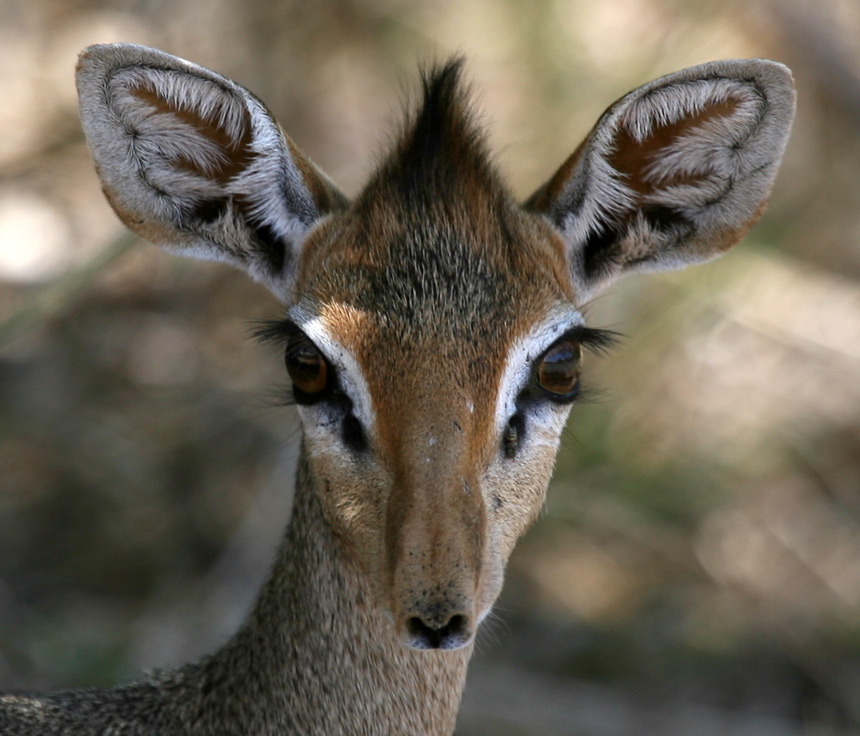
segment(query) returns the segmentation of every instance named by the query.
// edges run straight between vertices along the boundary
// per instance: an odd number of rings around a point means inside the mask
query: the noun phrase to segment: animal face
[[[504,567],[514,543],[541,508],[564,421],[578,392],[583,342],[594,338],[577,310],[558,238],[535,216],[519,213],[500,191],[498,213],[486,214],[478,232],[465,208],[432,206],[421,212],[381,203],[336,215],[309,241],[297,294],[282,330],[310,461],[328,518],[371,580],[380,605],[391,614],[401,639],[414,646],[429,645],[418,622],[440,630],[454,619],[457,630],[440,639],[440,647],[466,644],[499,592]]]
[[[543,503],[562,429],[579,390],[585,350],[607,346],[608,334],[585,326],[580,308],[598,289],[627,272],[682,267],[718,256],[738,241],[762,212],[787,138],[795,104],[790,76],[784,66],[762,61],[714,62],[650,82],[612,105],[580,147],[523,206],[515,202],[495,171],[459,80],[461,63],[450,63],[424,76],[422,100],[387,157],[355,200],[348,200],[283,133],[259,101],[236,83],[164,53],[133,46],[91,47],[81,58],[78,73],[82,120],[108,199],[125,223],[154,242],[181,253],[233,263],[273,290],[285,303],[286,316],[264,332],[281,341],[304,431],[304,450],[328,525],[367,580],[375,603],[392,621],[392,634],[414,649],[467,647],[500,591],[505,565],[517,538],[535,518]]]
[[[282,329],[309,456],[328,519],[368,575],[380,606],[390,615],[399,637],[410,646],[454,648],[467,644],[500,591],[505,565],[514,544],[541,509],[564,422],[579,391],[583,347],[605,341],[604,334],[585,328],[567,266],[563,242],[539,216],[521,209],[503,187],[489,163],[457,85],[457,66],[450,66],[425,82],[425,101],[405,138],[353,205],[335,213],[306,241],[294,300]]]

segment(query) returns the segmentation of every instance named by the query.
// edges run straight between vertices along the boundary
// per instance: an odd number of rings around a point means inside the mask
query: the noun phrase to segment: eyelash
[[[579,326],[570,331],[560,338],[555,344],[564,339],[571,339],[577,342],[592,353],[602,357],[606,355],[614,349],[618,344],[622,336],[617,332],[612,330]]]
[[[567,332],[546,349],[549,350],[556,344],[566,339],[574,340],[593,353],[603,356],[616,347],[621,337],[621,333],[611,330],[583,326],[575,327]],[[293,322],[287,319],[270,319],[258,322],[251,334],[253,338],[265,344],[273,344],[277,346],[285,346],[290,337],[299,329]]]

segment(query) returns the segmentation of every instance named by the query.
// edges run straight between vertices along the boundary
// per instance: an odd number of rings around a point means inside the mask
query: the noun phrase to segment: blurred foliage
[[[769,210],[738,251],[701,269],[628,281],[590,306],[589,321],[626,333],[619,350],[588,365],[595,401],[574,410],[544,517],[514,553],[505,590],[473,661],[458,734],[640,734],[840,734],[860,731],[860,68],[860,9],[855,0],[686,2],[667,0],[466,0],[266,0],[35,0],[0,5],[0,522],[0,689],[110,684],[149,666],[173,664],[217,646],[242,618],[281,532],[289,504],[289,459],[297,434],[294,415],[276,404],[283,377],[279,359],[246,339],[255,319],[277,315],[277,305],[260,289],[222,266],[179,261],[125,237],[102,197],[79,129],[72,76],[76,52],[92,42],[129,41],[156,46],[232,76],[264,98],[293,138],[351,194],[357,191],[392,132],[421,62],[463,51],[501,165],[524,196],[563,161],[611,100],[658,75],[714,58],[761,56],[792,66],[799,88],[798,120]]]

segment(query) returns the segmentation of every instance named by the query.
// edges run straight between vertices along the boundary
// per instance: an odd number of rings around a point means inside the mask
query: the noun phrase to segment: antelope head
[[[152,242],[182,254],[232,263],[269,287],[285,303],[285,317],[265,332],[281,340],[304,433],[304,451],[327,524],[372,591],[375,604],[390,622],[391,636],[416,649],[455,649],[467,646],[498,596],[511,549],[541,510],[564,424],[579,394],[586,353],[609,344],[609,334],[586,326],[581,308],[599,289],[628,272],[677,268],[717,257],[738,241],[763,211],[786,141],[795,103],[790,73],[778,63],[756,60],[714,62],[663,77],[628,94],[609,108],[580,146],[525,204],[518,203],[497,175],[459,79],[460,62],[449,63],[424,76],[422,99],[405,123],[402,134],[358,196],[348,200],[283,132],[260,101],[235,82],[167,54],[133,45],[93,46],[80,59],[78,80],[85,131],[108,199],[126,224]]]

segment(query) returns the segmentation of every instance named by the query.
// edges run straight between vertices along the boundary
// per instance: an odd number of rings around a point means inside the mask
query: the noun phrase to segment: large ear
[[[621,274],[637,270],[671,269],[711,259],[725,252],[742,237],[763,212],[786,143],[794,113],[795,96],[791,74],[782,64],[761,60],[711,62],[658,79],[626,95],[606,111],[594,129],[556,174],[527,201],[526,207],[544,215],[566,240],[573,283],[583,301]]]
[[[237,265],[284,300],[290,291],[300,249],[309,230],[329,212],[346,204],[343,196],[298,148],[287,138],[261,102],[244,88],[221,76],[173,56],[133,44],[90,46],[80,57],[76,74],[83,127],[107,198],[124,223],[149,241],[178,253]]]

